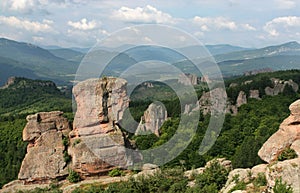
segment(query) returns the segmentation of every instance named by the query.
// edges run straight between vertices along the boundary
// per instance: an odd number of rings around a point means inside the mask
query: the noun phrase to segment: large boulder
[[[126,140],[118,125],[122,118],[125,110],[129,104],[129,100],[126,89],[127,82],[123,79],[119,79],[110,77],[106,77],[101,79],[91,79],[78,83],[73,89],[73,93],[77,104],[77,108],[74,120],[74,129],[70,134],[71,144],[69,148],[69,153],[72,157],[72,168],[83,176],[87,176],[104,173],[115,167],[127,167],[131,162],[130,158],[126,153]]]
[[[297,100],[297,101],[291,104],[289,108],[291,112],[290,116],[283,121],[280,126],[278,131],[274,134],[264,143],[262,147],[259,151],[258,154],[262,160],[263,160],[269,163],[277,160],[278,157],[285,149],[290,147],[294,149],[298,155],[300,154],[299,149],[297,145],[292,146],[292,144],[299,140],[300,140],[300,100]]]
[[[61,177],[62,177],[68,174],[67,168],[67,164],[64,159],[64,151],[66,151],[65,147],[63,143],[63,136],[67,136],[70,131],[69,123],[67,119],[62,116],[63,113],[59,111],[55,111],[53,112],[42,112],[32,115],[27,116],[27,120],[28,122],[23,131],[23,140],[28,142],[27,153],[22,163],[18,178],[27,182],[33,182],[37,181],[40,182],[47,181]]]

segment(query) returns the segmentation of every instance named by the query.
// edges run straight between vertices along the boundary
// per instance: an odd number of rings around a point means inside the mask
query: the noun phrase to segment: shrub
[[[68,163],[71,161],[71,156],[67,153],[69,152],[65,151],[63,153],[63,157],[65,162]]]
[[[292,159],[297,158],[297,154],[296,153],[293,149],[289,148],[286,148],[278,157],[278,161],[282,161]]]
[[[120,176],[122,176],[126,174],[121,170],[122,169],[116,168],[112,170],[107,174],[111,177]]]
[[[80,175],[76,172],[70,169],[69,172],[69,174],[67,178],[69,181],[69,182],[74,183],[76,183],[80,181],[81,179]]]
[[[288,186],[286,182],[282,182],[282,178],[278,178],[280,179],[276,179],[274,188],[273,189],[274,193],[293,193],[293,190],[291,186],[290,188],[289,184]]]
[[[208,185],[215,184],[216,184],[217,188],[217,190],[220,190],[223,186],[226,183],[229,171],[218,163],[217,161],[213,162],[212,162],[211,166],[208,168],[201,174],[196,177],[196,184],[201,188],[203,188]],[[210,188],[212,188],[211,186]]]
[[[81,139],[75,139],[72,145],[73,147],[80,143],[81,141]]]
[[[264,173],[259,173],[257,177],[257,178],[254,179],[253,183],[256,187],[265,186],[267,185],[267,182],[266,177]]]

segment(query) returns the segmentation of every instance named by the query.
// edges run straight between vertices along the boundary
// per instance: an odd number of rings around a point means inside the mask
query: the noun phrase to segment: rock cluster
[[[183,74],[179,76],[178,83],[180,83],[184,85],[197,85],[199,81],[198,77],[194,74],[192,74],[186,73],[188,74]]]
[[[150,104],[146,111],[145,111],[143,116],[141,118],[140,124],[139,124],[137,129],[135,133],[137,135],[150,132],[153,133],[158,136],[160,135],[160,131],[159,130],[165,120],[167,120],[167,112],[163,104],[157,103],[158,104],[154,103]]]
[[[293,81],[294,80],[284,81],[279,79],[273,78],[271,78],[271,80],[273,84],[273,88],[269,87],[266,87],[265,90],[266,95],[275,96],[273,95],[278,95],[279,93],[283,93],[284,90],[286,86],[288,86],[292,87],[293,91],[296,92],[297,92],[299,88],[298,84]]]
[[[23,140],[28,142],[27,153],[22,163],[18,178],[27,182],[31,182],[38,181],[40,182],[58,178],[64,176],[68,174],[67,168],[67,164],[64,159],[64,154],[65,148],[63,144],[63,136],[67,136],[70,131],[70,128],[68,120],[62,116],[62,112],[58,111],[52,112],[42,112],[32,115],[27,116],[27,120],[28,122],[23,131]]]

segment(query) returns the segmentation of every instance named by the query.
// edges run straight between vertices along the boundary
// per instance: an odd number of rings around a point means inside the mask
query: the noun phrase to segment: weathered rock
[[[147,88],[153,88],[154,86],[152,82],[143,82],[145,83],[141,84]]]
[[[269,165],[265,164],[261,164],[256,166],[255,166],[252,168],[251,169],[252,178],[257,178],[259,174],[265,174],[266,170],[267,170],[267,166]]]
[[[259,90],[250,90],[250,93],[249,98],[260,99],[261,99],[259,96]]]
[[[244,91],[240,91],[236,101],[236,106],[239,107],[244,104],[247,104],[247,97],[245,92]]]
[[[99,79],[91,79],[78,83],[73,89],[74,96],[77,104],[77,109],[74,120],[74,130],[70,135],[72,145],[69,148],[69,153],[72,157],[72,168],[84,176],[94,175],[106,172],[116,167],[125,167],[129,165],[131,161],[127,155],[125,146],[126,140],[118,126],[119,121],[121,121],[124,112],[129,104],[129,100],[126,89],[127,82],[123,79],[119,79],[110,77]]]
[[[187,73],[188,74],[183,74],[179,76],[178,83],[180,83],[184,85],[197,85],[198,83],[198,78],[195,74],[191,74]]]
[[[233,170],[232,169],[232,165],[230,160],[226,160],[225,158],[217,158],[215,159],[214,159],[210,161],[207,162],[205,166],[205,168],[206,168],[210,167],[212,163],[216,162],[218,163],[223,167],[229,171]]]
[[[247,169],[235,169],[230,172],[228,176],[228,179],[225,185],[221,190],[220,192],[222,193],[226,193],[230,192],[231,189],[236,186],[236,180],[240,181],[249,182],[251,176],[250,175],[251,170],[249,168]]]
[[[145,111],[143,116],[141,117],[141,121],[135,133],[137,135],[149,132],[151,132],[158,136],[159,136],[160,132],[159,130],[165,120],[167,120],[167,112],[163,104],[157,103],[154,103],[150,104],[146,111]]]
[[[268,167],[267,166],[266,176],[268,189],[271,193],[275,185],[276,179],[278,179],[282,178],[282,181],[285,182],[293,188],[293,192],[300,192],[300,160],[298,157],[297,159],[287,160],[273,164]]]
[[[124,111],[128,107],[129,103],[129,99],[127,95],[126,87],[127,83],[124,79],[118,79],[110,77],[99,79],[91,79],[78,83],[73,89],[73,93],[77,104],[77,108],[76,113],[74,119],[74,127],[77,132],[79,136],[86,136],[96,134],[108,133],[114,130],[114,124],[118,123],[122,119]]]
[[[203,77],[202,75],[200,82],[207,83],[211,83],[212,82],[209,78],[209,76],[205,75]]]
[[[224,89],[220,88],[216,88],[212,90],[203,94],[199,100],[198,102],[199,104],[198,106],[203,113],[205,115],[210,113],[213,114],[222,113],[226,111],[227,97],[226,91]]]
[[[278,157],[283,150],[291,146],[296,140],[300,139],[300,107],[299,109],[300,100],[297,100],[297,101],[291,104],[290,107],[291,115],[282,122],[280,126],[278,131],[274,134],[267,140],[259,151],[258,154],[262,160],[263,160],[269,163],[273,161],[277,160]],[[296,151],[298,151],[297,148]],[[299,154],[299,152],[296,153]]]
[[[271,78],[271,80],[273,84],[273,88],[269,87],[266,87],[265,90],[266,95],[275,96],[273,95],[278,95],[279,93],[283,93],[284,90],[287,85],[293,87],[291,88],[295,91],[293,92],[297,92],[299,88],[298,84],[293,81],[294,80],[284,81],[279,79],[273,78]]]
[[[59,111],[55,111],[53,112],[43,112],[28,116],[27,119],[28,122],[23,131],[23,140],[29,142],[27,149],[27,153],[22,163],[18,178],[27,182],[41,181],[40,182],[58,178],[67,175],[68,172],[66,166],[67,164],[64,160],[64,156],[63,156],[65,148],[63,144],[63,135],[67,135],[70,131],[69,123],[67,119],[61,116],[63,113]]]
[[[194,175],[198,175],[201,174],[205,171],[205,167],[199,167],[201,168],[191,169],[193,170],[188,170],[184,172],[184,176],[191,180],[192,179],[196,176]]]
[[[143,172],[145,170],[153,170],[158,168],[158,166],[154,164],[146,163],[147,164],[143,164],[142,168]]]
[[[294,141],[291,146],[290,148],[294,150],[298,157],[300,158],[300,139],[299,139],[295,141]]]

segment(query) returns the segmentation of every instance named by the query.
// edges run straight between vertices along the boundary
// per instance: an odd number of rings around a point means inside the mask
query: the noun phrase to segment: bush
[[[282,161],[292,159],[297,158],[297,154],[296,153],[293,149],[289,148],[286,148],[278,157],[278,161]]]
[[[107,174],[111,177],[122,176],[126,174],[120,169],[118,168],[116,168],[112,170]]]
[[[71,156],[67,153],[69,152],[65,151],[63,153],[63,157],[65,162],[68,163],[71,161]]]
[[[265,186],[267,185],[267,182],[266,177],[264,173],[259,173],[257,177],[253,182],[253,183],[256,187]]]
[[[76,183],[80,181],[81,179],[80,175],[76,172],[70,169],[69,172],[69,176],[66,178],[70,181],[68,182],[75,183]]]
[[[290,188],[289,184],[288,186],[286,182],[282,182],[282,178],[278,178],[280,179],[276,179],[275,185],[273,189],[274,193],[293,193],[293,190],[291,186]]]
[[[217,190],[220,190],[223,186],[226,183],[229,171],[218,163],[217,161],[213,162],[212,162],[211,166],[208,168],[201,174],[196,177],[196,185],[200,187],[201,188],[203,188],[208,185],[216,184]],[[210,189],[213,187],[209,187]]]

